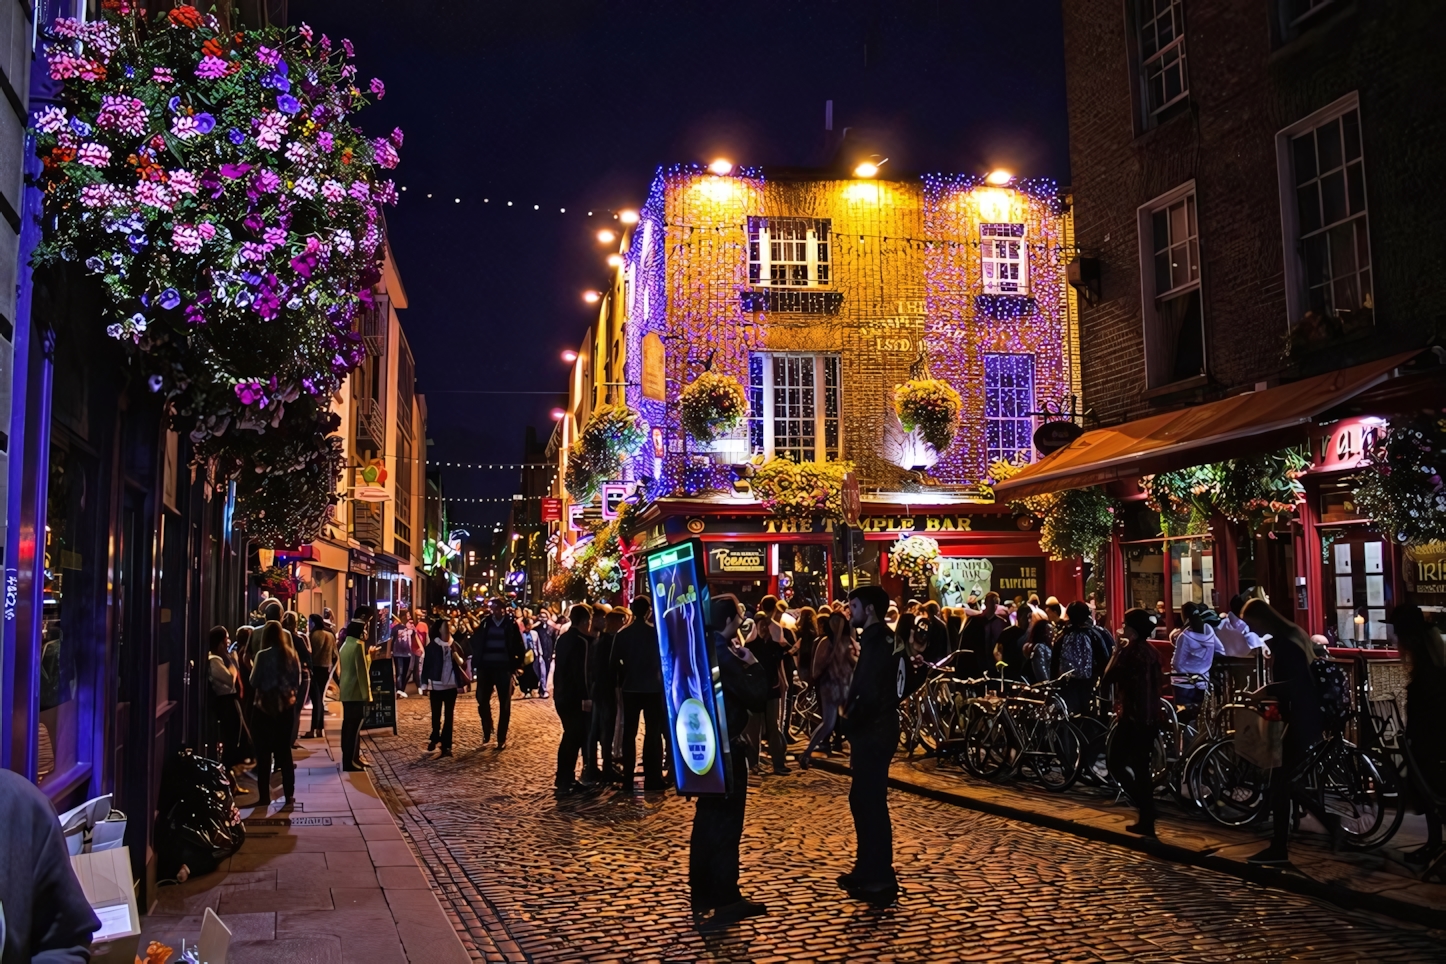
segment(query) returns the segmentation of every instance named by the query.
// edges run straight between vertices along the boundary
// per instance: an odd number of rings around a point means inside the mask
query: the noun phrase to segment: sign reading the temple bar
[[[860,520],[859,527],[865,532],[935,532],[972,531],[974,519],[969,516],[955,515],[941,515],[939,516],[876,516],[866,517]]]
[[[708,552],[709,575],[740,574],[767,574],[767,545],[734,545],[712,547]]]
[[[1037,427],[1033,435],[1033,445],[1042,455],[1048,455],[1069,445],[1083,434],[1083,429],[1073,421],[1057,420],[1043,423]]]

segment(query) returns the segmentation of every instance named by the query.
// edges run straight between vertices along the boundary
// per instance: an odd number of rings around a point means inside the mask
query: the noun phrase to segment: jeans
[[[621,762],[626,786],[635,781],[638,727],[640,714],[645,725],[643,747],[644,788],[648,790],[663,790],[663,736],[666,725],[666,713],[662,693],[623,693],[623,734]]]
[[[1107,768],[1139,811],[1140,823],[1146,826],[1153,826],[1156,814],[1151,756],[1158,728],[1152,724],[1123,720],[1118,723],[1113,737],[1108,744]]]
[[[548,685],[553,654],[550,649],[545,649],[534,663],[534,669],[538,676],[540,694],[545,697],[548,691]]]
[[[837,724],[839,704],[828,700],[822,700],[822,722],[812,735],[804,756],[809,756],[827,746]]]
[[[590,721],[590,712],[578,708],[559,708],[558,713],[562,726],[562,734],[558,749],[555,787],[560,790],[570,788],[576,781],[577,760],[587,738]]]
[[[440,744],[443,753],[450,753],[452,748],[454,715],[457,693],[456,688],[440,689],[430,689],[429,695],[431,714],[431,727],[430,744]]]
[[[887,802],[887,784],[888,772],[898,740],[898,725],[891,720],[878,723],[855,734],[850,731],[852,780],[849,795],[849,804],[855,827],[858,851],[854,872],[859,885],[868,888],[885,887],[896,883],[892,860],[892,827]]]
[[[361,726],[364,720],[366,703],[362,701],[349,701],[342,701],[343,716],[341,746],[342,756],[342,766],[344,770],[359,769],[357,762],[359,758],[359,738]]]
[[[497,693],[499,708],[496,731],[499,746],[506,742],[510,720],[512,673],[508,666],[482,664],[476,675],[476,698],[485,742],[491,741],[493,730],[491,707],[491,697],[493,690]]]
[[[746,746],[740,739],[732,744],[733,790],[725,795],[701,795],[696,798],[695,816],[690,840],[689,877],[692,904],[695,912],[726,905],[742,899],[739,887],[739,851],[745,816],[748,770]]]
[[[781,697],[771,697],[767,700],[764,713],[751,713],[746,732],[750,740],[750,760],[756,766],[760,758],[762,741],[767,741],[774,771],[781,772],[786,769],[786,743],[781,730],[782,713],[785,702]]]
[[[258,710],[253,716],[252,731],[256,749],[256,773],[262,807],[270,802],[270,779],[274,768],[281,772],[284,796],[289,800],[295,797],[295,772],[291,747],[291,728],[295,721],[295,712],[287,711],[275,716]]]
[[[611,771],[614,763],[613,752],[614,735],[617,711],[614,693],[596,695],[593,701],[588,732],[586,738],[584,760],[584,772],[591,772],[598,768],[604,775]],[[601,763],[599,768],[599,750],[600,748]]]
[[[318,733],[324,732],[325,713],[325,696],[327,684],[330,678],[332,670],[332,666],[313,666],[311,677],[311,731]]]
[[[394,655],[393,660],[395,668],[395,685],[398,694],[405,694],[412,657],[408,655]]]

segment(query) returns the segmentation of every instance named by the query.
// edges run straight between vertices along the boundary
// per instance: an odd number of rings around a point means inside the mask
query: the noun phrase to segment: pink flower
[[[81,145],[78,151],[76,159],[81,165],[96,167],[104,167],[109,163],[111,155],[110,149],[101,144],[93,142],[86,142]]]
[[[276,172],[268,168],[263,168],[255,175],[254,182],[257,192],[264,194],[275,193],[281,186],[281,178]]]
[[[399,156],[390,141],[385,138],[375,138],[373,144],[376,163],[384,169],[393,169],[399,164]]]
[[[217,230],[214,224],[210,222],[203,222],[197,225],[197,230],[204,239],[209,241],[216,236]]]
[[[344,38],[341,42],[344,51],[347,58],[355,58],[355,53],[354,46],[350,40]]]
[[[308,43],[313,39],[313,30],[304,21],[298,29],[298,31]]]
[[[72,79],[81,76],[90,69],[89,61],[52,46],[47,48],[47,52],[51,79],[56,80]]]
[[[351,183],[348,193],[353,199],[361,203],[366,203],[370,198],[370,189],[368,183],[362,180]]]
[[[198,193],[199,187],[199,180],[196,175],[186,169],[178,169],[170,173],[170,187],[178,193],[194,195]]]
[[[401,128],[398,127],[394,129],[389,138],[392,144],[397,148],[402,148],[404,135]]]
[[[321,186],[321,193],[326,200],[332,203],[340,203],[344,201],[346,197],[345,189],[342,184],[334,180],[329,179]]]
[[[153,68],[152,80],[157,83],[166,84],[174,82],[174,74],[169,68],[159,67]]]
[[[318,147],[324,152],[330,153],[334,148],[334,137],[332,133],[324,131],[318,135],[317,140]]]
[[[262,45],[257,48],[256,55],[259,61],[268,68],[274,68],[280,60],[280,52]]]
[[[241,246],[240,255],[243,260],[255,261],[259,262],[264,261],[267,253],[273,249],[273,245],[253,242],[244,242]]]
[[[334,230],[332,238],[337,250],[344,256],[349,256],[355,248],[355,240],[351,234],[345,229]]]
[[[69,39],[77,39],[80,35],[81,22],[75,18],[57,18],[52,25],[52,32],[57,36]]]
[[[318,188],[316,181],[313,177],[305,176],[297,180],[292,190],[297,195],[305,199],[310,199],[314,197],[317,192]]]
[[[309,158],[309,152],[305,144],[300,141],[293,141],[286,146],[285,155],[288,161],[295,165],[301,165]]]
[[[183,115],[173,119],[171,129],[173,134],[182,141],[202,135],[201,126],[193,116]]]
[[[265,229],[263,237],[267,244],[275,246],[280,246],[286,243],[286,230],[280,227],[273,226]]]
[[[37,114],[34,119],[35,127],[43,133],[54,133],[65,128],[68,122],[65,108],[52,106]]]
[[[398,198],[398,193],[394,181],[388,179],[387,181],[375,187],[373,193],[373,197],[379,203],[396,205]]]
[[[227,69],[226,60],[208,55],[202,58],[195,71],[195,75],[199,78],[208,80],[215,79],[225,76]]]
[[[275,150],[280,147],[282,135],[287,131],[288,121],[285,115],[275,111],[268,111],[263,114],[258,123],[258,131],[256,138],[258,146],[267,150]]]
[[[82,206],[89,208],[104,208],[129,206],[130,200],[129,194],[125,189],[113,184],[105,183],[85,185],[81,190],[79,196]]]
[[[121,95],[106,95],[102,97],[100,110],[96,119],[97,127],[112,128],[133,136],[139,136],[145,132],[147,113],[145,103],[137,98]]]
[[[171,192],[165,185],[151,181],[140,181],[135,190],[135,197],[140,204],[167,211],[172,210]]]
[[[376,96],[378,100],[383,99],[385,95],[385,86],[382,79],[373,77],[370,82],[369,89]]]
[[[203,241],[200,231],[193,225],[178,224],[173,228],[172,244],[180,252],[186,254],[197,254],[201,249]]]

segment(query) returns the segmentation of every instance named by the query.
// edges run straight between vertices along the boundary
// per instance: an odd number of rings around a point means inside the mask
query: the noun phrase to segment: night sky
[[[1060,13],[1057,2],[944,0],[768,0],[726,3],[668,0],[290,0],[290,20],[355,42],[361,79],[382,77],[387,96],[357,118],[371,136],[402,126],[406,136],[396,183],[407,188],[388,215],[391,243],[411,305],[401,316],[428,406],[431,461],[519,462],[525,426],[533,423],[544,438],[554,427],[547,412],[564,398],[566,367],[558,353],[576,345],[596,312],[579,295],[606,282],[605,255],[593,235],[619,209],[639,206],[658,165],[725,157],[745,165],[809,166],[824,163],[832,149],[823,128],[825,100],[834,100],[834,138],[844,126],[884,133],[894,172],[984,172],[996,166],[1069,183]],[[508,496],[517,486],[517,473],[443,470],[448,496]],[[451,519],[479,524],[505,518],[505,505],[451,505]]]

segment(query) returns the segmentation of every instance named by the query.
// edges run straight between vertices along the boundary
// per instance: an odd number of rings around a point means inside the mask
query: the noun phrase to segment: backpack
[[[1073,670],[1075,679],[1092,679],[1095,675],[1093,653],[1095,638],[1089,628],[1068,627],[1057,642],[1059,651],[1061,673],[1065,670]]]
[[[1328,732],[1338,733],[1342,731],[1351,714],[1351,702],[1348,677],[1340,665],[1327,659],[1316,659],[1310,665],[1317,695],[1320,703],[1324,727]]]

